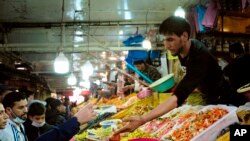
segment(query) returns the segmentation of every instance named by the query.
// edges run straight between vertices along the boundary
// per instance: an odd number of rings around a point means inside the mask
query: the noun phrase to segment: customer
[[[45,102],[36,100],[36,101],[30,103],[29,109],[28,112],[28,119],[32,122],[25,122],[24,124],[28,140],[31,141],[33,141],[42,134],[48,131],[53,128],[53,126],[46,123],[45,120],[45,110],[46,112],[45,104],[46,104]]]
[[[56,126],[65,122],[66,120],[65,116],[64,118],[65,111],[66,113],[65,107],[62,102],[58,99],[53,99],[55,98],[51,99],[49,106],[51,108],[47,110],[46,113],[46,122],[49,124]]]
[[[7,121],[7,124],[5,129],[1,129],[0,132],[0,140],[3,141],[27,141],[27,139],[23,124],[27,118],[27,111],[28,113],[27,106],[27,101],[25,95],[25,94],[18,92],[11,92],[4,97],[3,102],[4,107],[9,118]]]
[[[64,123],[54,128],[47,132],[42,135],[37,139],[34,141],[69,141],[73,136],[79,132],[81,123],[82,124],[84,124],[93,119],[96,117],[96,113],[94,112],[94,108],[92,104],[89,104],[79,110],[73,117]]]
[[[124,82],[125,80],[124,87],[122,89],[125,95],[126,96],[127,96],[132,93],[134,92],[135,80],[126,76],[124,76]],[[133,76],[134,76],[134,72],[130,72],[128,71],[129,74]]]
[[[161,74],[159,72],[156,68],[152,66],[147,64],[144,60],[137,60],[133,62],[134,66],[145,75],[153,81],[155,81],[161,78]],[[141,77],[140,79],[142,79]]]
[[[67,121],[69,119],[71,115],[70,116],[71,107],[71,103],[69,97],[65,97],[64,100],[63,104],[65,107],[65,114],[64,114]]]
[[[117,133],[129,131],[133,131],[141,125],[158,117],[168,112],[184,103],[184,102],[191,92],[197,87],[203,95],[205,101],[209,104],[215,104],[220,103],[231,102],[233,101],[222,101],[231,99],[230,89],[226,83],[216,59],[201,42],[190,38],[190,24],[184,19],[180,17],[171,16],[164,21],[160,26],[160,33],[165,36],[164,45],[171,53],[174,56],[178,56],[181,64],[186,71],[186,73],[184,77],[177,86],[172,96],[167,100],[154,109],[149,113],[142,116],[138,116],[130,117],[123,120],[128,122],[124,127],[117,131]],[[245,101],[241,101],[242,103]]]
[[[0,105],[0,129],[4,129],[7,123],[8,116],[5,112],[5,110],[1,102]]]
[[[230,54],[234,57],[232,61],[225,67],[223,71],[225,76],[227,77],[229,81],[231,86],[235,91],[242,86],[248,84],[250,81],[250,68],[247,66],[250,66],[250,54],[245,54],[244,51],[242,44],[239,42],[237,42],[231,45],[230,46]]]

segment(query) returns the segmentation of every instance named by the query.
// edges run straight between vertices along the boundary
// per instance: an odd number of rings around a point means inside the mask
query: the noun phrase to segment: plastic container
[[[209,106],[206,106],[204,110],[216,107],[219,107],[227,110],[229,113],[224,116],[209,127],[196,136],[192,139],[190,140],[193,141],[214,141],[221,131],[223,129],[236,122],[240,122],[238,120],[238,118],[236,113],[237,107],[232,106],[218,105],[213,105]]]
[[[174,86],[175,82],[173,75],[174,76],[171,72],[171,74],[167,75],[156,81],[149,86],[151,88],[155,91],[160,92],[164,92],[168,90]]]
[[[142,99],[151,95],[152,94],[151,90],[150,90],[147,88],[143,88],[137,95],[138,98],[141,99]]]
[[[103,128],[107,128],[112,127],[113,128],[117,128],[117,124],[120,122],[123,122],[119,119],[113,119],[111,120],[107,120],[100,122],[100,124]]]
[[[190,140],[191,141],[215,141],[218,135],[220,134],[221,130],[236,122],[238,122],[238,118],[236,114],[236,112],[237,108],[233,106],[217,105],[208,105],[210,106],[206,106],[201,109],[200,112],[202,111],[206,111],[209,109],[216,108],[220,108],[224,109],[228,111],[228,113],[215,122],[207,128],[199,133]],[[161,141],[168,141],[168,139],[166,138],[172,131],[177,129],[181,127],[184,124],[181,124],[174,127],[173,128],[169,133],[164,135],[161,139]]]

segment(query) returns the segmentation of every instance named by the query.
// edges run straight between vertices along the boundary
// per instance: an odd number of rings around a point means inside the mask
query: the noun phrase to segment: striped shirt
[[[0,132],[0,141],[28,141],[25,134],[24,127],[22,124],[18,125],[12,121],[13,120],[8,119],[7,124],[5,128],[6,129],[1,129]]]

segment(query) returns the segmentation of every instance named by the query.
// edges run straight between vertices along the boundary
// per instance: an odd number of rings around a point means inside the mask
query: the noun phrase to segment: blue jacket
[[[80,128],[80,123],[78,122],[76,117],[74,117],[68,120],[64,123],[57,126],[45,133],[40,136],[34,141],[69,141],[73,136],[79,132]]]

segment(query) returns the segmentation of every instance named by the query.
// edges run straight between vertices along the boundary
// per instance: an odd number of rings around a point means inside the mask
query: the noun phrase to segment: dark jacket
[[[161,78],[161,75],[159,71],[154,67],[150,65],[146,64],[145,65],[145,69],[141,72],[148,77],[153,81],[155,81]],[[143,80],[141,77],[139,78],[142,80]]]
[[[197,87],[202,93],[203,98],[205,99],[207,104],[232,104],[237,105],[245,102],[243,101],[236,103],[233,100],[239,101],[232,97],[235,96],[231,90],[229,84],[225,80],[223,76],[221,68],[218,64],[217,60],[202,43],[196,40],[192,40],[190,49],[188,55],[184,58],[178,56],[182,66],[186,72],[185,76],[177,86],[174,93],[178,99],[178,105],[181,105],[192,91]]]
[[[223,71],[225,76],[227,76],[229,79],[231,85],[234,90],[237,91],[237,89],[244,85],[248,84],[250,81],[250,54],[245,54],[237,57],[225,67]]]
[[[36,127],[31,124],[31,122],[27,122],[29,123],[25,123],[24,125],[27,137],[29,141],[33,141],[41,135],[46,132],[53,128],[55,126],[50,125],[46,123],[44,126],[40,127]]]
[[[35,140],[36,141],[69,141],[73,136],[79,132],[80,128],[80,124],[75,116],[64,123],[58,126],[53,128]]]
[[[65,122],[66,120],[64,116],[57,111],[52,109],[53,110],[47,110],[46,113],[46,121],[48,124],[56,126],[61,124]]]

